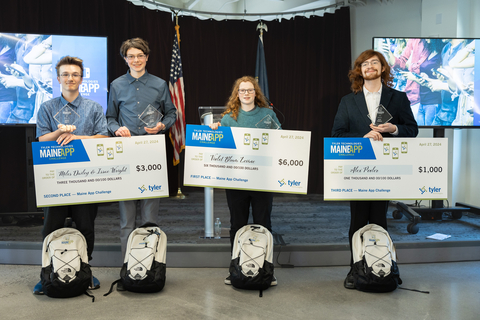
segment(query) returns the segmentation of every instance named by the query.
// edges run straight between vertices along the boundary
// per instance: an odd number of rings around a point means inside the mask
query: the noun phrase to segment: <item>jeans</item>
[[[423,126],[428,126],[432,125],[436,114],[437,109],[439,105],[437,104],[432,104],[426,105],[420,104],[417,116],[417,124]]]

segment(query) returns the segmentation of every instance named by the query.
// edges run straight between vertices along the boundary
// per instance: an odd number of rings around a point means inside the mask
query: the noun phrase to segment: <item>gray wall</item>
[[[357,5],[351,7],[352,61],[363,51],[372,47],[372,37],[459,37],[480,38],[480,20],[474,13],[480,13],[480,1],[472,0],[398,0],[381,4],[375,0],[366,0],[366,6]],[[479,148],[480,134],[480,129],[447,129],[445,134],[449,139],[449,203],[462,202],[476,206],[480,206],[480,198],[477,193],[480,188],[480,152]],[[433,137],[433,129],[421,129],[419,137]]]

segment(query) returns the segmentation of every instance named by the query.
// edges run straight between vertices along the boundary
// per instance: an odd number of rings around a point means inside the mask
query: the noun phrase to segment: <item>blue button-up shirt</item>
[[[165,133],[176,121],[176,109],[171,100],[170,94],[167,83],[163,80],[146,72],[138,80],[132,76],[129,72],[113,81],[110,87],[108,106],[106,116],[109,130],[112,135],[122,126],[127,127],[133,136],[147,134],[144,128],[146,125],[139,117],[150,104],[158,110],[164,115],[161,121],[166,128],[158,133]]]
[[[37,115],[36,130],[37,139],[41,136],[56,131],[59,123],[54,117],[67,103],[69,107],[79,115],[79,119],[73,124],[77,127],[73,133],[77,135],[93,136],[94,135],[103,135],[108,136],[107,122],[103,112],[102,106],[98,103],[89,99],[83,98],[80,94],[74,101],[70,102],[66,101],[63,96],[52,99],[45,102],[41,105]]]

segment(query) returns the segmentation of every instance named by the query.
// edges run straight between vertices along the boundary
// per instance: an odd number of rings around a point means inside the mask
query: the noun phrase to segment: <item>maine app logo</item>
[[[82,162],[86,162],[90,161],[90,160],[81,140],[73,140],[68,144],[64,146],[59,146],[56,141],[36,142],[32,142],[32,149],[33,159],[34,165],[50,164],[63,163]]]
[[[196,141],[211,142],[220,142],[223,138],[223,134],[221,133],[215,133],[197,132],[193,132],[192,135],[192,140]]]
[[[69,245],[73,243],[74,241],[70,239],[70,236],[65,236],[61,242],[63,244]]]
[[[366,138],[324,138],[324,160],[363,160],[367,159],[372,160],[376,159],[370,139]],[[385,153],[385,150],[382,151]]]
[[[75,150],[74,148],[53,148],[51,149],[44,149],[40,150],[40,158],[65,158],[71,156],[74,154]]]
[[[211,130],[208,126],[194,125],[186,125],[186,146],[199,147],[219,148],[223,148],[236,149],[235,142],[232,133],[231,128],[227,127],[220,127],[216,130]]]

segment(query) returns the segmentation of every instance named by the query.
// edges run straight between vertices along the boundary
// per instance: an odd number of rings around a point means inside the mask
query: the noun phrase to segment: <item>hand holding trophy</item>
[[[147,128],[152,128],[156,127],[158,123],[162,120],[163,116],[163,114],[157,109],[150,104],[149,104],[142,113],[138,116],[141,121],[145,124]]]
[[[71,107],[67,104],[55,114],[54,118],[58,124],[57,127],[64,133],[70,133],[76,130],[76,128],[75,123],[81,118],[79,114]]]
[[[374,126],[378,126],[382,124],[385,124],[392,119],[392,116],[391,115],[381,103],[378,107],[376,116],[375,121],[371,121]],[[370,119],[370,115],[368,115],[369,117]]]

